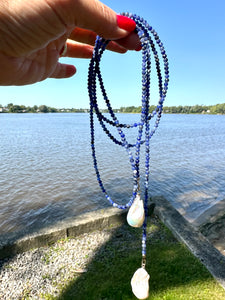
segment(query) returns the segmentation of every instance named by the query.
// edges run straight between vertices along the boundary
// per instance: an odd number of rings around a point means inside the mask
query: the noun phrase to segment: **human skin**
[[[73,76],[76,71],[75,66],[59,62],[60,54],[66,42],[67,48],[66,56],[77,58],[91,58],[96,34],[108,39],[113,40],[109,45],[109,49],[117,52],[124,53],[127,49],[132,50],[140,48],[140,43],[136,34],[131,30],[132,20],[124,17],[128,27],[119,21],[117,14],[111,9],[97,0],[0,0],[0,85],[21,85],[30,84],[41,81],[47,78],[67,78]]]

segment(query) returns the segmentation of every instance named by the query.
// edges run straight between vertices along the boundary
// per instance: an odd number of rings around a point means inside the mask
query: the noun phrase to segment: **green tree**
[[[48,112],[49,112],[53,113],[59,111],[57,109],[52,107],[48,107]]]
[[[35,104],[32,109],[34,112],[37,112],[38,108],[37,104],[36,106]]]
[[[10,109],[10,107],[13,107],[13,103],[9,103],[7,106],[8,109]]]
[[[9,108],[9,112],[12,113],[17,113],[22,112],[21,106],[17,105],[11,105]]]
[[[48,107],[46,105],[43,105],[39,106],[39,111],[43,113],[47,113],[48,111]]]

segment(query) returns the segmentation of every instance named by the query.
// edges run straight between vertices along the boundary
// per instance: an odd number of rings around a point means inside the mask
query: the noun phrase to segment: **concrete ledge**
[[[213,276],[222,286],[225,290],[225,258],[203,235],[186,220],[180,215],[178,211],[174,209],[168,201],[161,197],[155,197],[154,202],[156,203],[156,207],[155,212],[166,226],[172,231],[176,238],[186,245],[189,250],[201,261]]]
[[[42,229],[31,234],[24,233],[23,237],[18,238],[18,236],[13,233],[3,237],[0,236],[0,259],[12,256],[18,253],[20,253],[36,248],[50,245],[60,239],[69,237],[73,237],[96,230],[103,229],[112,226],[123,224],[125,221],[126,215],[125,211],[112,208],[104,209],[87,213],[68,220],[59,222],[55,225],[47,228]],[[21,232],[19,236],[23,235]]]
[[[62,238],[73,237],[96,230],[107,228],[118,225],[124,224],[126,221],[126,211],[113,208],[108,208],[84,214],[77,217],[57,224],[28,235],[25,235],[21,238],[8,234],[7,239],[4,237],[0,237],[0,259],[12,256],[18,253],[24,252],[39,247],[51,245],[53,243]],[[155,197],[151,200],[156,203],[155,212],[166,226],[170,229],[177,239],[184,243],[187,247],[206,267],[218,282],[225,288],[225,258],[203,235],[178,213],[167,200],[162,197]]]

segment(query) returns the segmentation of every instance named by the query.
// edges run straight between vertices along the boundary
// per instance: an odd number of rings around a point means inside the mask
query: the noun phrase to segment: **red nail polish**
[[[130,32],[134,31],[136,27],[136,25],[135,21],[125,16],[119,15],[117,15],[117,23],[120,28]]]

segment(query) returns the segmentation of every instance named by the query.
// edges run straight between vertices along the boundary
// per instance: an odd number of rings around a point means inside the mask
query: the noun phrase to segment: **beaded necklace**
[[[125,209],[129,208],[127,219],[129,224],[134,227],[138,227],[142,226],[143,230],[142,237],[142,259],[141,268],[136,271],[131,281],[132,288],[135,295],[140,299],[145,299],[148,295],[148,286],[144,293],[144,281],[149,279],[149,274],[145,271],[146,259],[146,233],[148,209],[149,164],[150,156],[150,140],[158,127],[163,108],[163,104],[167,93],[169,78],[169,69],[167,56],[163,44],[155,30],[142,18],[134,14],[126,13],[121,14],[132,19],[136,22],[136,31],[139,37],[142,48],[142,105],[140,117],[140,121],[133,124],[124,124],[120,123],[112,108],[105,89],[100,69],[100,64],[103,53],[110,41],[97,36],[94,51],[89,67],[88,80],[88,89],[90,101],[90,115],[91,147],[94,167],[99,185],[107,200],[115,207],[121,209]],[[106,190],[101,179],[96,156],[95,145],[94,120],[94,111],[103,130],[114,143],[125,148],[128,155],[132,170],[133,180],[133,192],[129,201],[123,205],[117,203],[111,199]],[[155,110],[149,112],[151,63],[151,53],[154,57],[159,89],[159,100]],[[145,171],[144,194],[144,202],[140,198],[140,174],[139,170],[140,152],[141,145],[145,145]],[[111,118],[107,118],[100,112],[97,101],[96,84],[98,80],[100,88],[109,113]],[[124,128],[134,128],[138,128],[136,143],[132,144],[128,143],[124,132]],[[115,137],[106,126],[106,124],[116,127],[119,138]],[[160,61],[156,47],[158,47],[161,54],[161,60],[164,65],[164,81],[161,72]],[[155,117],[155,121],[152,129],[150,129],[150,121]]]

